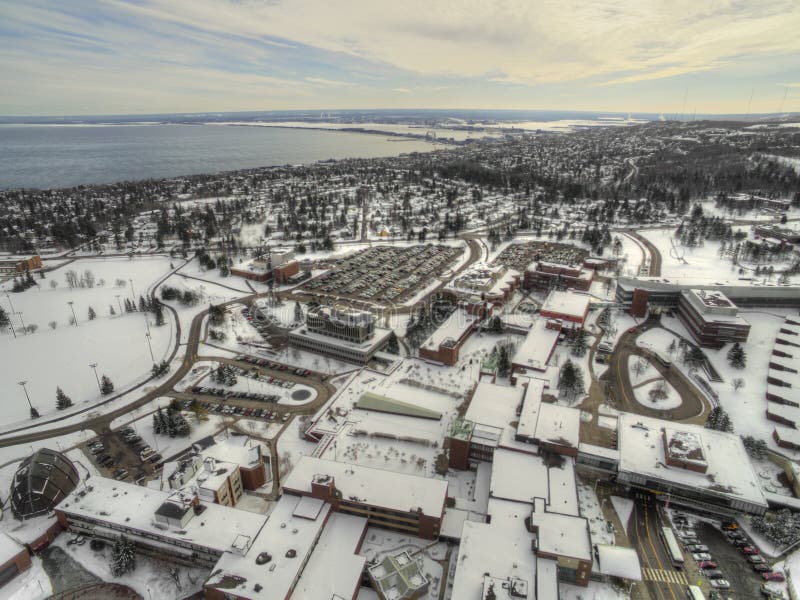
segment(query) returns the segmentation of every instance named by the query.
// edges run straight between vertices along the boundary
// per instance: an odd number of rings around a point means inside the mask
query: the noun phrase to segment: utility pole
[[[102,389],[99,378],[97,374],[97,363],[92,363],[88,366],[93,369],[96,379],[99,391],[102,393]]]
[[[72,301],[68,301],[68,306],[69,304],[73,317],[74,326],[78,327],[77,320],[74,310],[74,302]]]
[[[26,388],[27,380],[18,382],[18,384],[22,387],[29,405],[30,409],[31,418],[38,418],[39,414],[37,410],[33,407],[28,393]]]
[[[155,363],[155,360],[152,348],[151,341],[151,335],[149,331],[145,334],[145,335],[148,345],[152,361]]]

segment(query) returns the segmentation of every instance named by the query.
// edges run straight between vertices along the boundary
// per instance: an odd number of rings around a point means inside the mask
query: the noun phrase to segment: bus
[[[686,591],[686,595],[688,600],[706,600],[705,596],[702,591],[700,587],[693,585],[689,585]]]
[[[668,554],[673,563],[673,567],[679,570],[683,568],[684,562],[684,557],[673,531],[671,527],[661,527],[661,538],[668,552]]]

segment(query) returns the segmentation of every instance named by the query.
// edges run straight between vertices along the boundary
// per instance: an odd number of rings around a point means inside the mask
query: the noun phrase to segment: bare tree
[[[745,385],[745,381],[742,377],[738,377],[731,380],[731,385],[734,391],[738,391],[744,387]]]

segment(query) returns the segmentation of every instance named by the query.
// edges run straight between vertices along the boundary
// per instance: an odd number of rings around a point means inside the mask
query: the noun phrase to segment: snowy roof
[[[577,448],[579,443],[580,423],[580,411],[576,409],[562,406],[551,403],[541,403],[536,428],[535,439],[541,443],[545,442],[549,444]]]
[[[481,379],[477,385],[468,409],[465,415],[466,419],[474,423],[502,429],[509,427],[512,421],[516,420],[516,411],[522,402],[525,392],[524,388],[493,384],[487,379]]]
[[[549,467],[548,472],[550,491],[549,501],[547,509],[551,512],[577,516],[579,515],[578,495],[575,476],[574,462],[572,458],[564,458],[561,466],[553,466]]]
[[[219,560],[205,585],[233,593],[239,596],[245,594],[253,600],[282,600],[288,596],[310,556],[324,526],[331,508],[327,503],[315,518],[296,517],[293,513],[301,499],[291,496],[283,496],[276,505],[245,555],[226,553]],[[333,562],[334,557],[328,552],[328,559]]]
[[[535,535],[537,551],[545,553],[549,555],[569,557],[577,559],[591,561],[591,545],[588,526],[585,518],[573,515],[567,515],[546,511],[544,500],[536,500],[530,519],[531,527],[538,527],[538,531]]]
[[[422,345],[423,348],[438,349],[440,345],[449,340],[457,341],[469,330],[472,328],[478,317],[468,314],[464,309],[457,309],[434,331]]]
[[[169,529],[162,523],[155,523],[154,516],[157,510],[173,495],[169,492],[156,490],[100,477],[92,477],[86,486],[80,484],[57,508],[63,512],[110,523],[136,531],[193,543],[220,552],[229,551],[238,535],[253,536],[265,522],[265,516],[215,504],[202,504],[203,511],[190,519],[183,529]]]
[[[296,597],[311,600],[330,600],[337,597],[350,598],[354,590],[359,588],[366,558],[356,553],[367,525],[365,518],[339,513],[332,513],[293,593]]]
[[[634,581],[642,581],[641,567],[637,552],[631,548],[602,544],[598,544],[597,548],[599,572],[604,575],[612,576],[626,579]]]
[[[380,345],[394,330],[375,326],[374,330],[374,335],[362,343],[357,343],[316,332],[310,329],[306,326],[301,326],[289,332],[289,337],[309,339],[324,344],[333,344],[341,347],[363,352],[368,351]]]
[[[557,561],[541,557],[537,557],[536,564],[537,573],[536,584],[536,597],[538,600],[553,599],[559,598],[558,587],[558,572]]]
[[[5,533],[0,533],[0,564],[5,564],[13,559],[22,552],[26,552],[25,548],[18,542]]]
[[[685,488],[702,489],[706,493],[736,498],[758,505],[766,505],[761,489],[739,435],[720,432],[697,425],[683,424],[621,412],[618,418],[618,433],[620,457],[619,471],[668,482]],[[708,467],[705,474],[679,467],[666,466],[662,432],[663,428],[695,434],[699,439]]]
[[[304,494],[310,494],[312,482],[317,475],[333,476],[336,487],[345,499],[357,498],[360,503],[406,512],[413,511],[419,508],[426,515],[438,518],[442,516],[447,490],[447,481],[429,478],[307,456],[302,456],[283,483],[284,490]]]
[[[236,464],[241,467],[247,468],[251,468],[261,463],[261,457],[269,454],[264,445],[252,440],[247,436],[239,436],[233,435],[227,438],[223,436],[219,436],[215,439],[215,443],[203,449],[202,455],[206,457],[211,457],[217,460]],[[260,448],[260,456],[257,449]]]
[[[497,449],[493,455],[490,493],[492,497],[511,501],[532,503],[535,497],[549,500],[549,487],[548,470],[542,457],[509,450]]]
[[[548,311],[577,318],[583,319],[589,306],[590,300],[590,296],[567,291],[553,290],[546,298],[541,308],[542,313]]]
[[[523,405],[522,410],[519,416],[519,421],[517,429],[518,434],[527,438],[534,439],[535,435],[536,425],[539,415],[539,410],[541,403],[541,399],[545,385],[544,381],[540,379],[528,379],[527,389]]]
[[[558,340],[559,329],[547,329],[547,320],[543,318],[539,318],[531,328],[522,344],[518,346],[513,358],[513,363],[524,367],[528,367],[544,371],[546,368],[546,364]]]
[[[483,600],[484,575],[488,574],[494,577],[503,579],[515,577],[526,581],[531,590],[536,578],[536,560],[531,548],[532,534],[527,531],[524,520],[528,513],[523,504],[490,499],[491,524],[465,521],[462,532],[451,597],[460,600]]]

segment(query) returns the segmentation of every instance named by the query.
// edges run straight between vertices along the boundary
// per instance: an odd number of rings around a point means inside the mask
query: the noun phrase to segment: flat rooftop
[[[567,515],[544,510],[544,501],[537,501],[530,517],[531,527],[538,527],[538,533],[534,534],[536,538],[536,546],[539,552],[543,552],[550,555],[562,556],[591,561],[592,557],[590,536],[587,522],[585,518],[573,515]]]
[[[393,331],[387,328],[375,327],[373,336],[362,343],[357,343],[316,332],[303,325],[289,332],[290,338],[301,338],[316,341],[323,344],[330,344],[357,351],[363,352],[367,352],[381,344]]]
[[[303,494],[310,494],[312,482],[317,475],[326,475],[334,478],[336,488],[341,491],[343,499],[354,499],[360,503],[405,512],[421,509],[423,514],[437,518],[442,516],[448,485],[445,480],[423,477],[307,456],[302,456],[283,483],[283,490]]]
[[[576,318],[583,319],[590,304],[590,296],[567,291],[553,290],[546,298],[541,308],[542,313],[548,311]]]
[[[467,331],[473,327],[478,317],[471,315],[462,309],[457,309],[434,331],[422,345],[423,348],[435,350],[449,340],[458,341]]]
[[[535,438],[540,443],[545,443],[572,448],[578,448],[580,433],[580,411],[576,409],[562,406],[552,403],[541,403],[537,420]]]
[[[113,524],[162,537],[189,542],[220,552],[230,551],[238,535],[253,538],[266,521],[266,516],[215,504],[201,503],[205,510],[192,518],[183,529],[169,529],[162,523],[156,524],[154,517],[156,512],[169,497],[171,492],[156,490],[101,477],[92,477],[85,487],[81,484],[56,507],[66,513]]]
[[[621,412],[618,418],[619,471],[654,479],[688,489],[701,490],[706,493],[745,501],[753,504],[766,506],[766,502],[739,435],[721,432],[696,425],[683,424]],[[673,432],[683,432],[693,434],[697,439],[708,466],[705,474],[678,467],[668,466],[665,461],[665,450],[661,432],[666,428]]]
[[[547,319],[540,317],[534,324],[526,336],[523,342],[518,346],[513,358],[512,362],[517,365],[543,371],[547,369],[547,363],[558,340],[559,330],[555,329],[549,329],[546,327]]]

